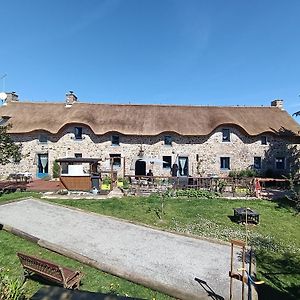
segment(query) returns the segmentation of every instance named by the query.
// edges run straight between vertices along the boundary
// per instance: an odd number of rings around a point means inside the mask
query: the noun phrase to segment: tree
[[[9,125],[6,125],[0,126],[0,165],[4,165],[12,161],[17,162],[21,161],[21,148],[22,146],[15,143],[14,142],[11,137],[8,133],[8,130],[12,127],[9,123]]]

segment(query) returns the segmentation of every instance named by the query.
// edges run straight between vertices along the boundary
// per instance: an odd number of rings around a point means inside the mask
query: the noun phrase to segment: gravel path
[[[0,224],[7,225],[43,240],[88,258],[96,262],[98,267],[108,272],[165,292],[179,298],[190,299],[223,299],[209,297],[207,291],[208,287],[197,282],[195,278],[205,281],[214,292],[225,299],[229,299],[229,280],[228,273],[230,265],[230,246],[223,244],[213,243],[205,240],[197,239],[152,229],[103,216],[72,209],[32,199],[28,199],[0,206]],[[240,299],[241,295],[240,288],[241,284],[235,284],[234,289],[235,299]]]

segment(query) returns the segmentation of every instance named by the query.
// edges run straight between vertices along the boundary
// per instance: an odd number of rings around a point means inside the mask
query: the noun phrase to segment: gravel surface
[[[230,246],[152,229],[112,218],[85,212],[48,203],[33,199],[28,199],[0,206],[0,223],[22,231],[41,239],[89,258],[99,263],[102,269],[130,280],[168,293],[174,296],[187,299],[223,299],[208,297],[209,286],[218,295],[225,299],[229,299],[229,279],[228,274],[230,266]],[[240,287],[241,283],[234,285],[234,299],[240,299],[241,295]],[[195,278],[205,281],[208,285],[198,283]],[[235,262],[236,268],[242,263]]]

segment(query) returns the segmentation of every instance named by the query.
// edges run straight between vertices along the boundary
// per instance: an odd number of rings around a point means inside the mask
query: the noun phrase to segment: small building
[[[1,167],[0,176],[4,177],[15,171],[29,172],[40,178],[52,175],[54,160],[66,158],[98,158],[101,170],[114,170],[119,176],[141,174],[146,174],[150,168],[155,175],[167,176],[171,174],[179,176],[227,176],[230,171],[251,168],[261,173],[289,173],[293,165],[292,148],[299,145],[300,126],[284,109],[282,100],[272,101],[271,106],[264,107],[228,106],[196,106],[109,104],[81,103],[73,92],[69,92],[65,101],[60,103],[19,101],[17,94],[9,94],[6,101],[0,108],[1,124],[11,123],[12,127],[9,132],[15,142],[22,144],[23,159],[19,162],[13,162]]]

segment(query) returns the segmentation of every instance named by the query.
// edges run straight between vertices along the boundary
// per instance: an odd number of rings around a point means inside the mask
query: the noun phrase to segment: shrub
[[[233,170],[229,172],[229,177],[237,178],[248,177],[254,177],[258,175],[256,170],[248,168],[249,169],[237,170]]]
[[[194,189],[183,189],[179,190],[176,190],[175,195],[176,197],[180,197],[197,198],[202,198],[211,199],[215,197],[217,195],[213,192],[207,191],[208,190]],[[167,192],[167,197],[171,197],[173,195],[169,192]]]
[[[126,178],[124,178],[123,181],[123,187],[124,189],[128,189],[129,187],[129,180]]]
[[[52,170],[53,174],[53,178],[57,178],[59,177],[59,173],[60,169],[58,162],[55,160],[53,163],[53,172]]]

